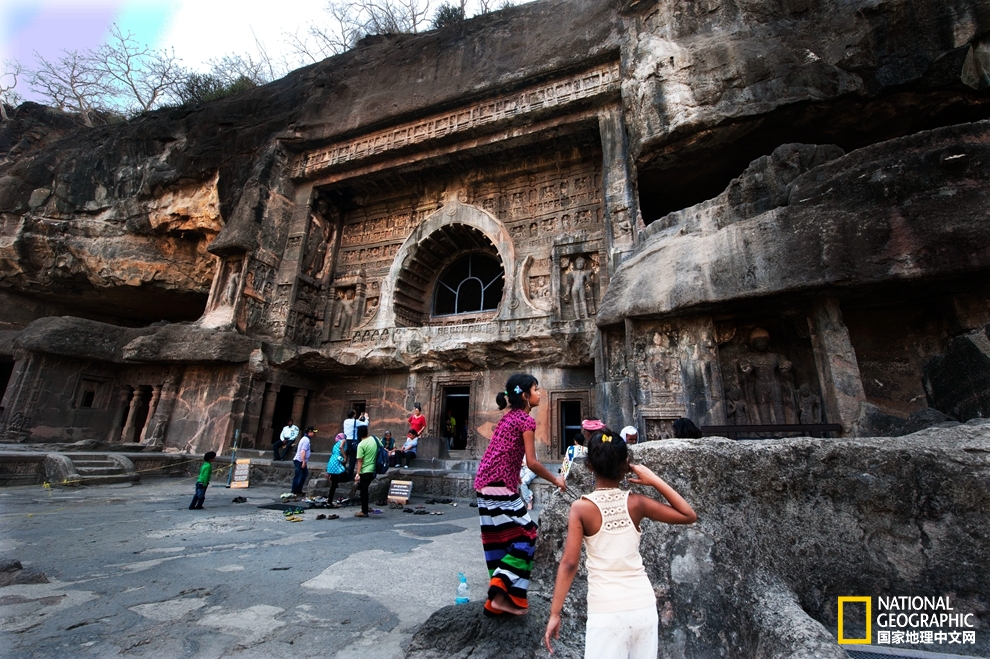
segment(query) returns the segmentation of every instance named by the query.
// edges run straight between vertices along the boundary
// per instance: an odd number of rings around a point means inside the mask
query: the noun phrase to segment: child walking
[[[205,493],[210,481],[212,473],[212,462],[216,456],[215,451],[208,451],[204,456],[204,462],[200,470],[195,487],[195,493],[189,508],[190,510],[199,509],[203,509],[203,504],[205,500]]]
[[[587,552],[588,591],[585,659],[656,659],[658,650],[658,617],[654,592],[645,570],[639,548],[641,533],[639,526],[643,518],[674,524],[691,524],[698,518],[692,507],[672,488],[644,465],[629,465],[627,444],[618,438],[599,430],[589,439],[587,462],[595,477],[595,491],[576,500],[571,506],[563,556],[559,565],[549,619],[544,639],[547,649],[552,653],[551,638],[559,638],[562,607],[577,571],[583,541]],[[668,501],[669,505],[648,497],[618,489],[620,480],[627,472],[632,472],[629,483],[652,486]]]
[[[507,613],[521,615],[528,611],[527,593],[538,528],[530,517],[525,503],[519,494],[520,472],[524,455],[529,466],[536,474],[563,490],[565,486],[563,478],[554,475],[536,458],[535,443],[536,422],[528,413],[541,402],[537,379],[527,374],[515,374],[508,379],[505,389],[495,398],[499,409],[511,408],[496,425],[491,441],[480,463],[474,484],[477,496],[483,546],[490,577],[485,614],[491,616]]]

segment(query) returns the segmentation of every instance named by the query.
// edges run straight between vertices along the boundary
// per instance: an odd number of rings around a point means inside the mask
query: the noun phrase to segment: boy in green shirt
[[[196,485],[195,493],[189,508],[190,510],[199,509],[203,509],[203,505],[205,498],[205,493],[210,481],[212,473],[212,462],[216,456],[215,451],[208,451],[204,456],[204,462],[200,470]]]
[[[379,444],[377,438],[368,434],[368,426],[358,426],[357,435],[361,440],[357,448],[357,456],[355,482],[359,482],[361,506],[361,511],[355,513],[355,517],[367,517],[369,513],[369,489],[371,481],[375,479],[375,463]]]

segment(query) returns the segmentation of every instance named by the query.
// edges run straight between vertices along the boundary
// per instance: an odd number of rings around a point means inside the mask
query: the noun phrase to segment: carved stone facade
[[[0,302],[10,312],[0,319],[0,436],[9,441],[107,440],[196,452],[229,445],[238,430],[244,446],[266,448],[286,417],[322,427],[315,448],[326,448],[349,408],[367,410],[376,432],[402,433],[411,405],[420,401],[435,435],[448,411],[459,415],[467,452],[479,455],[500,415],[493,402],[508,374],[533,371],[548,394],[537,411],[540,458],[558,460],[583,416],[602,416],[611,426],[637,425],[646,439],[666,439],[682,415],[703,426],[841,426],[845,435],[896,431],[936,400],[960,410],[945,389],[961,357],[941,360],[953,339],[990,323],[985,188],[989,101],[950,70],[982,28],[969,18],[905,38],[928,45],[907,61],[878,47],[877,24],[904,25],[902,5],[883,6],[875,26],[843,4],[802,5],[800,18],[774,19],[752,7],[683,12],[676,3],[543,0],[463,24],[465,31],[387,37],[211,108],[267,107],[265,116],[236,117],[234,129],[175,109],[119,126],[120,139],[107,146],[81,134],[78,147],[45,145],[0,161]],[[724,62],[725,49],[772,54],[738,61]],[[759,47],[749,42],[740,24],[761,26]],[[872,116],[867,128],[846,116]]]

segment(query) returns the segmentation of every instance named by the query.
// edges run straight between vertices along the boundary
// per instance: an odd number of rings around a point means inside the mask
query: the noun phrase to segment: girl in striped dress
[[[552,474],[536,457],[535,444],[536,422],[528,413],[541,402],[537,379],[527,374],[515,374],[508,379],[505,389],[495,398],[499,409],[510,408],[496,426],[490,443],[480,463],[474,485],[477,494],[483,546],[490,577],[485,613],[491,616],[506,613],[518,615],[527,613],[527,593],[538,528],[530,517],[525,503],[519,493],[520,471],[524,455],[530,468],[539,476],[563,490],[565,486],[563,478]]]

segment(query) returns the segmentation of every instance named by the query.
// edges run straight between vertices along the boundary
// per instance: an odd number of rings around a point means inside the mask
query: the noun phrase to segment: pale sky
[[[330,17],[324,10],[326,0],[176,0],[0,0],[0,58],[17,60],[29,68],[34,66],[34,50],[49,59],[59,56],[61,50],[94,48],[102,43],[111,24],[116,23],[126,32],[131,30],[140,41],[157,48],[172,47],[185,67],[205,72],[208,60],[228,54],[256,53],[255,37],[265,45],[273,59],[290,52],[283,33],[304,32],[308,23],[327,21]],[[35,100],[26,83],[19,83],[16,91],[25,98]],[[469,4],[468,16],[475,12],[475,1]]]

